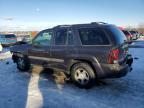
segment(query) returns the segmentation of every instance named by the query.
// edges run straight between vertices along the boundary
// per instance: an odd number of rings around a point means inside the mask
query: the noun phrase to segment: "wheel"
[[[28,71],[30,68],[30,64],[29,59],[25,56],[23,57],[18,57],[16,62],[17,64],[17,68],[21,71]]]
[[[72,67],[71,72],[71,78],[76,85],[81,88],[91,88],[95,83],[96,76],[93,69],[92,68],[89,64],[85,63],[80,63],[76,64]]]

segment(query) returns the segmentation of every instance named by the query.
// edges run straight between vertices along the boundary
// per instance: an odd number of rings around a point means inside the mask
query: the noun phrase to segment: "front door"
[[[50,30],[45,30],[41,32],[36,36],[37,37],[33,39],[32,43],[32,47],[28,50],[28,54],[31,62],[33,64],[44,65],[48,65],[50,60],[50,55],[51,57],[50,51],[52,39],[52,31]]]

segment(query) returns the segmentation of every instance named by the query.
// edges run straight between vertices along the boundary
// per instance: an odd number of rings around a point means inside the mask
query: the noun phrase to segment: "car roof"
[[[16,35],[14,34],[0,34],[1,35]]]
[[[108,26],[112,26],[112,24],[108,24],[103,22],[93,22],[91,23],[79,24],[65,25],[59,25],[52,28],[73,28],[86,27],[95,27]]]
[[[74,28],[84,28],[89,27],[87,28],[94,27],[102,27],[115,26],[115,25],[102,22],[90,22],[92,23],[78,24],[65,25],[61,25],[55,26],[52,28],[45,29],[39,32],[43,32],[49,30],[57,29],[61,29]]]

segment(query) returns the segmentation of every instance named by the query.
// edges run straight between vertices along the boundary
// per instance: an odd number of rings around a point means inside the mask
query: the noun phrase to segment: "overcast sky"
[[[136,26],[140,23],[144,23],[144,0],[0,0],[0,31],[6,30],[39,30],[47,28],[54,26],[58,24],[66,24],[83,23],[87,23],[97,21],[101,21],[114,24],[121,26],[128,26],[128,25],[132,26]]]

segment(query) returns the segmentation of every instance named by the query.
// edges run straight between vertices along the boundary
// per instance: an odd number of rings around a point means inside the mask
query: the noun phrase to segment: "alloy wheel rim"
[[[24,62],[25,61],[21,58],[18,59],[18,64],[21,69],[23,69],[25,65]]]
[[[78,68],[75,73],[75,78],[78,83],[82,85],[86,85],[89,81],[89,75],[87,71],[88,70],[86,70],[82,68]]]

